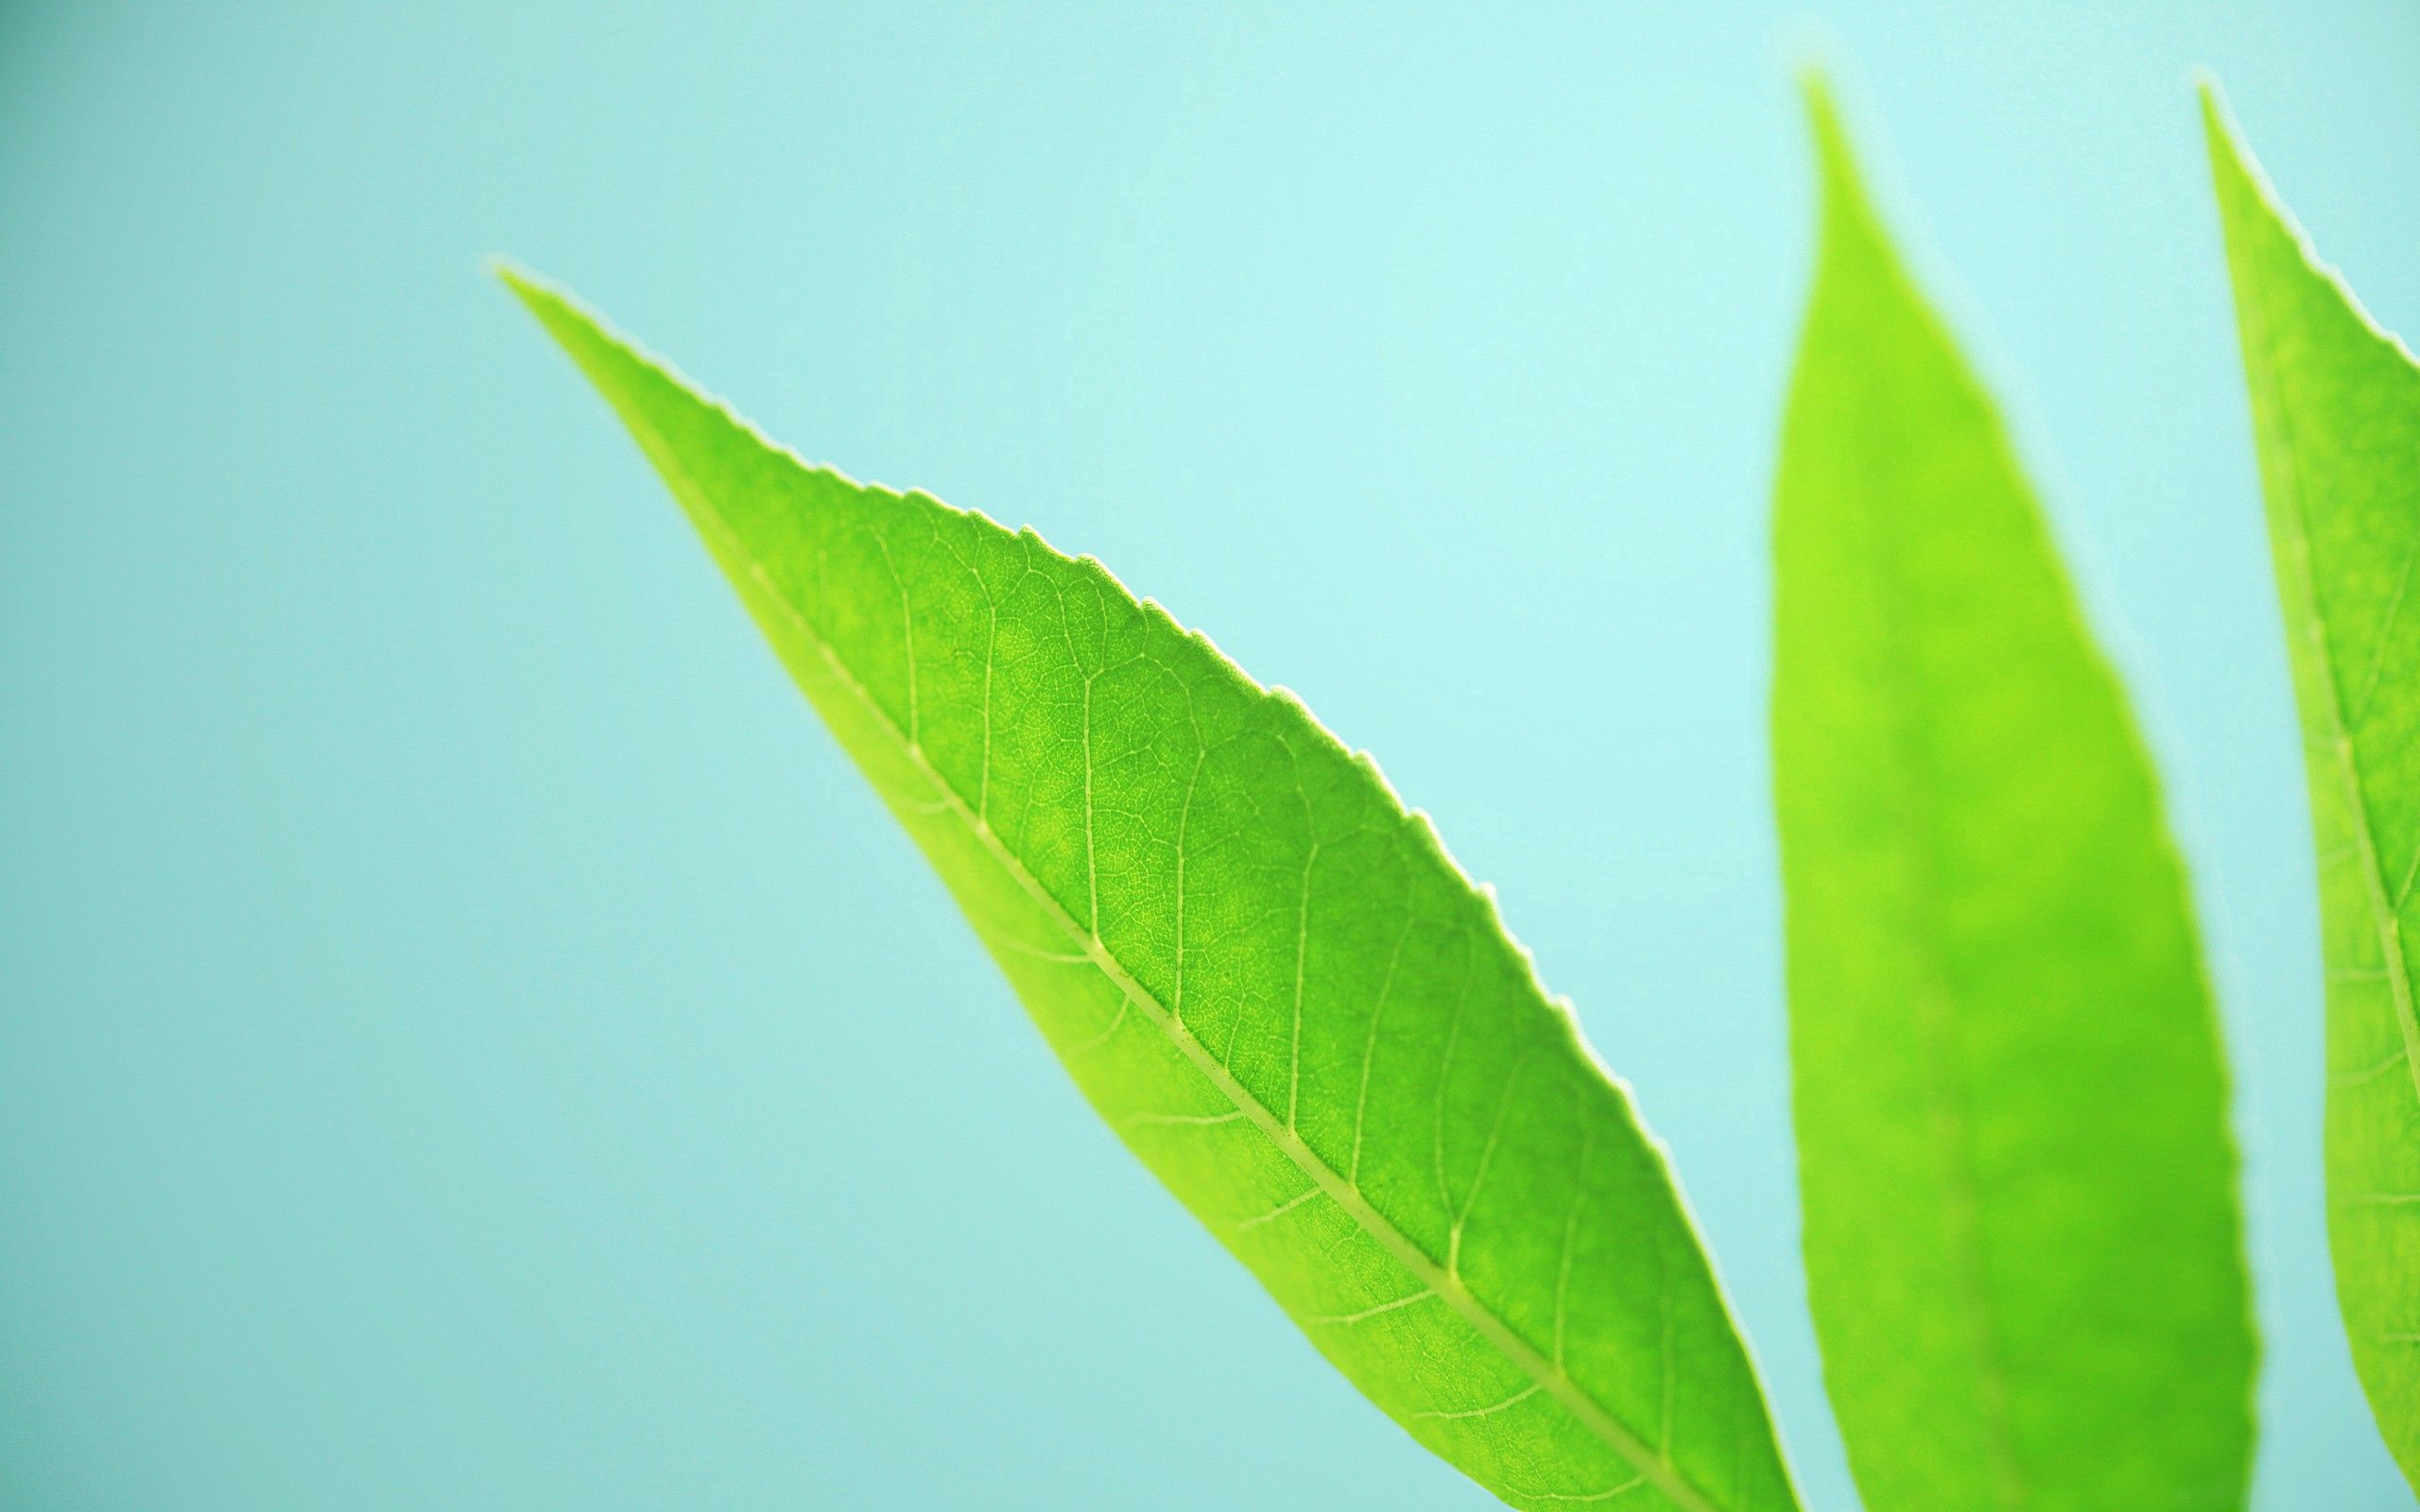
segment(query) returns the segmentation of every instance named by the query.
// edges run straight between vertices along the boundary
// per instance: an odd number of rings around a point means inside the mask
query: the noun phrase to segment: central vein
[[[649,447],[726,560],[737,564],[804,644],[810,647],[1007,876],[1064,932],[1069,941],[1154,1024],[1206,1080],[1417,1280],[1442,1298],[1480,1335],[1684,1512],[1723,1512],[1720,1504],[1687,1480],[1639,1435],[1612,1416],[1556,1364],[1542,1356],[1470,1292],[1463,1282],[1373,1208],[1351,1180],[1325,1162],[1282,1118],[1261,1104],[1210,1051],[1115,958],[1094,930],[1079,922],[972,810],[895,722],[742,542],[712,502],[672,459],[669,447]]]

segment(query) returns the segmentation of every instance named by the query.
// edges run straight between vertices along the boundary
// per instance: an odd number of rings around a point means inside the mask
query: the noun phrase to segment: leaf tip
[[[1798,89],[1812,129],[1819,142],[1843,139],[1844,133],[1841,123],[1838,92],[1832,80],[1830,67],[1820,55],[1809,54],[1801,58],[1793,70]]]
[[[2208,150],[2214,172],[2247,180],[2256,179],[2257,171],[2255,160],[2244,143],[2239,126],[2226,99],[2222,86],[2214,73],[2205,67],[2196,67],[2192,76]]]
[[[1871,219],[1870,200],[1858,168],[1845,112],[1832,71],[1820,59],[1809,57],[1798,66],[1797,79],[1816,160],[1822,197],[1828,217],[1844,215],[1858,220]]]
[[[545,324],[553,325],[553,318],[565,314],[579,313],[578,301],[563,288],[507,254],[490,254],[483,264],[484,270],[500,283]]]
[[[601,315],[563,286],[507,256],[498,253],[486,259],[485,269],[508,289],[535,318],[541,327],[612,400],[627,364],[670,375],[668,367],[648,353]]]
[[[2257,157],[2254,154],[2215,75],[2205,69],[2196,69],[2195,81],[2214,186],[2220,208],[2222,235],[2232,249],[2249,225],[2267,220],[2292,241],[2306,264],[2333,277],[2284,204]]]
[[[1818,95],[1829,95],[1832,77],[1842,71],[1839,60],[1842,53],[1836,37],[1823,24],[1804,20],[1786,28],[1778,39],[1778,50],[1789,74],[1796,82],[1803,99],[1810,102]]]

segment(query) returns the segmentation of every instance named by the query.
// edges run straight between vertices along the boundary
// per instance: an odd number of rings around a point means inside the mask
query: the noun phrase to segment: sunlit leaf
[[[1266,690],[1099,567],[925,496],[862,486],[778,450],[560,295],[510,274],[513,286],[619,412],[810,700],[942,875],[1083,1092],[1118,1135],[1262,1283],[1328,1359],[1414,1436],[1515,1506],[1779,1512],[1795,1504],[1755,1379],[1659,1151],[1478,891],[1364,757],[1352,756],[1288,695]],[[970,1258],[1004,1235],[935,1235]],[[1182,1331],[1136,1346],[1183,1349]]]
[[[2420,605],[2408,605],[2420,555],[2420,370],[2404,346],[2371,320],[2333,271],[2318,260],[2239,142],[2214,90],[2204,92],[2204,113],[2249,382],[2276,574],[2301,718],[2319,865],[2325,978],[2328,1080],[2325,1140],[2329,1235],[2339,1297],[2356,1366],[2382,1432],[2407,1476],[2420,1488],[2420,1027],[2413,1009],[2417,977],[2404,940],[2420,915]]]

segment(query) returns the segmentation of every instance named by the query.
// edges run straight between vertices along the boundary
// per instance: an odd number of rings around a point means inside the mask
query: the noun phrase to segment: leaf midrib
[[[1913,1005],[1927,1083],[1929,1133],[1945,1173],[1945,1223],[1962,1313],[1979,1373],[1979,1404],[1996,1497],[2010,1510],[2026,1504],[2026,1478],[2014,1438],[2009,1383],[1998,1311],[1990,1279],[1974,1121],[1962,1074],[1962,1014],[1939,908],[1941,859],[1933,826],[1924,823],[1909,867],[1918,879],[1909,890],[1909,910],[1923,963],[1917,970]],[[1939,782],[1932,750],[1912,728],[1908,710],[1924,704],[1895,618],[1883,635],[1892,678],[1909,694],[1893,723],[1893,744],[1898,747],[1903,794],[1919,816],[1929,812]]]
[[[2016,1442],[1999,1312],[1990,1278],[1973,1118],[1960,1069],[1961,1012],[1944,921],[1937,905],[1944,868],[1937,826],[1927,821],[1943,785],[1937,757],[1912,712],[1932,701],[1913,658],[1902,615],[1888,611],[1879,616],[1879,656],[1896,694],[1887,736],[1904,810],[1918,816],[1901,828],[1908,872],[1905,918],[1920,961],[1913,969],[1913,1015],[1927,1104],[1928,1141],[1943,1171],[1943,1226],[1960,1316],[1979,1374],[1976,1406],[1996,1501],[2010,1512],[2027,1505],[2029,1476]],[[1953,344],[1874,222],[1872,209],[1852,180],[1841,187],[1849,198],[1830,213],[1842,217],[1831,234],[1863,236],[1895,300],[1907,307],[1922,336],[1950,352],[1953,369],[1959,365]],[[1892,605],[1901,598],[1907,578],[1897,533],[1882,527],[1872,509],[1851,512],[1862,541],[1858,556],[1870,574],[1870,602]]]
[[[631,417],[655,443],[648,448],[695,507],[694,517],[712,533],[730,560],[739,563],[801,640],[812,647],[904,757],[923,775],[992,859],[1065,934],[1069,941],[1174,1043],[1200,1073],[1325,1194],[1416,1279],[1440,1297],[1496,1349],[1685,1512],[1726,1512],[1553,1364],[1530,1346],[1464,1287],[1456,1274],[1435,1261],[1373,1208],[1356,1188],[1263,1105],[1118,961],[1098,936],[1079,923],[929,762],[918,741],[910,740],[744,543],[715,504],[678,463],[671,449],[643,417]],[[815,469],[736,421],[745,433],[802,469]]]
[[[1961,1011],[1939,910],[1941,859],[1932,824],[1916,823],[1908,830],[1924,836],[1909,848],[1909,869],[1917,879],[1908,889],[1907,913],[1922,964],[1916,968],[1912,1004],[1926,1081],[1928,1134],[1944,1171],[1944,1223],[1962,1315],[1979,1371],[1978,1404],[1996,1497],[2009,1510],[2024,1506],[2026,1478],[2013,1435],[2009,1387],[1996,1305],[1989,1276],[1973,1120],[1960,1070]],[[1883,659],[1903,694],[1889,736],[1897,755],[1903,799],[1918,816],[1929,814],[1939,783],[1933,753],[1913,727],[1908,711],[1925,704],[1898,621],[1893,615],[1882,632]],[[1863,555],[1876,564],[1896,559],[1885,549],[1871,548]]]

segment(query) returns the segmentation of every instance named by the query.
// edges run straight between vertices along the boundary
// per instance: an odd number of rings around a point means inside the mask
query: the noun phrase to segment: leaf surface
[[[2371,320],[2335,272],[2318,259],[2236,135],[2214,89],[2204,92],[2204,115],[2249,384],[2273,558],[2298,702],[2318,856],[2325,978],[2327,1066],[2325,1141],[2329,1239],[2339,1298],[2358,1372],[2384,1436],[2412,1486],[2420,1489],[2420,1028],[2414,1025],[2415,973],[2405,933],[2420,917],[2420,606],[2408,605],[2420,555],[2420,370],[2404,346]]]
[[[557,292],[510,272],[507,280],[619,412],[804,691],[936,868],[1086,1097],[1123,1141],[1256,1277],[1325,1357],[1415,1437],[1514,1506],[1781,1512],[1796,1504],[1754,1372],[1661,1154],[1494,911],[1365,757],[1351,755],[1287,693],[1267,690],[1094,563],[929,498],[862,486],[777,449]]]
[[[1812,105],[1824,188],[1820,261],[1785,421],[1776,499],[1777,657],[1772,715],[1806,1260],[1825,1373],[1858,1481],[1872,1510],[2239,1507],[2246,1497],[2255,1360],[2221,1051],[2180,865],[2122,690],[2093,641],[1994,404],[1897,256],[1857,175],[1837,112],[1819,88]]]

